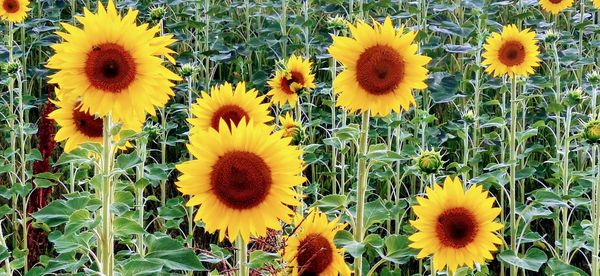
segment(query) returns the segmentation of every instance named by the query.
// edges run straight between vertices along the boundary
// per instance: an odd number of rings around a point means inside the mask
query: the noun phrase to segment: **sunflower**
[[[103,119],[85,112],[80,109],[81,103],[78,99],[63,98],[61,92],[57,87],[56,92],[58,100],[53,102],[58,108],[48,115],[48,117],[55,120],[60,127],[55,136],[55,141],[66,141],[64,148],[64,152],[69,152],[76,148],[83,143],[102,143],[103,139]],[[126,129],[139,131],[141,128],[141,123],[134,126],[124,124],[121,129]],[[115,135],[111,138],[116,142],[120,141],[120,135]],[[123,148],[130,146],[127,142]]]
[[[337,249],[334,243],[334,238],[337,233],[345,228],[345,225],[339,223],[339,217],[329,223],[327,215],[314,208],[309,211],[309,215],[304,219],[298,215],[294,220],[294,224],[297,228],[294,236],[289,237],[286,244],[283,258],[291,267],[293,276],[302,275],[317,275],[326,276],[351,275],[351,272],[344,260],[344,249]]]
[[[557,14],[572,6],[574,2],[574,0],[539,0],[540,5],[544,10],[553,14]]]
[[[594,6],[598,9],[600,9],[600,0],[593,0],[593,2]]]
[[[76,18],[83,26],[82,30],[70,24],[62,23],[67,32],[56,32],[66,41],[52,46],[56,53],[49,59],[47,67],[58,71],[50,77],[50,82],[60,85],[66,97],[75,98],[81,97],[81,110],[104,118],[110,112],[115,120],[134,124],[144,121],[146,113],[155,114],[155,108],[164,106],[173,94],[174,81],[181,78],[163,66],[161,56],[165,56],[170,62],[176,63],[171,55],[173,51],[166,47],[175,42],[171,35],[155,37],[160,31],[160,26],[149,28],[147,24],[137,26],[135,22],[138,12],[131,9],[123,18],[119,15],[112,0],[109,0],[106,9],[99,1],[97,14],[93,14],[85,8],[84,16]]]
[[[474,263],[483,264],[486,259],[493,259],[491,252],[497,251],[497,246],[503,242],[494,232],[504,227],[500,224],[493,221],[500,214],[500,208],[494,208],[493,204],[496,198],[488,197],[488,192],[482,190],[482,186],[473,186],[465,192],[459,179],[447,177],[444,182],[444,186],[435,185],[434,190],[428,187],[426,191],[428,198],[416,197],[419,205],[412,207],[418,219],[410,222],[419,231],[408,238],[412,241],[410,247],[421,249],[417,258],[423,258],[433,253],[433,270],[440,271],[447,266],[450,271],[456,271],[457,267],[465,265],[473,269]]]
[[[536,33],[528,29],[521,31],[514,25],[509,25],[504,27],[502,33],[493,33],[488,37],[486,41],[483,65],[488,65],[486,72],[496,77],[502,75],[507,74],[512,77],[516,75],[527,76],[534,73],[534,67],[538,67],[541,61],[538,56],[540,54],[536,38],[535,40]]]
[[[296,103],[298,100],[298,91],[302,89],[310,90],[315,88],[314,76],[311,72],[312,62],[306,59],[293,55],[288,60],[285,70],[281,70],[276,73],[275,77],[271,79],[268,83],[271,89],[267,95],[272,96],[271,102],[280,106],[286,105],[284,104],[288,102],[290,106],[295,107]]]
[[[29,0],[0,0],[2,2],[2,6],[0,8],[0,18],[9,22],[15,23],[19,23],[24,21],[27,16],[27,12],[31,9],[27,6],[29,5]]]
[[[221,119],[218,132],[212,127],[200,135],[190,136],[189,151],[196,159],[181,164],[176,167],[182,174],[176,184],[181,193],[192,196],[186,205],[191,206],[200,205],[194,219],[204,221],[207,232],[219,231],[220,240],[224,239],[226,231],[231,241],[240,235],[246,243],[250,236],[265,236],[267,228],[282,229],[279,220],[288,221],[294,212],[287,205],[296,206],[300,204],[298,197],[293,188],[306,180],[300,175],[303,165],[301,159],[302,152],[296,147],[289,145],[291,138],[282,138],[282,132],[271,133],[272,127],[262,124],[240,122],[238,125],[232,124],[231,128]]]
[[[247,90],[244,82],[238,83],[234,90],[230,83],[225,82],[223,85],[214,86],[211,90],[210,95],[206,92],[202,92],[201,96],[191,108],[191,112],[195,117],[188,120],[193,127],[191,131],[192,134],[212,128],[218,131],[221,119],[225,121],[230,128],[232,124],[238,125],[243,118],[247,122],[251,120],[258,124],[263,124],[274,120],[269,114],[269,105],[262,103],[265,96],[258,96],[258,92],[254,89]]]
[[[361,21],[355,25],[349,25],[353,38],[334,36],[333,43],[328,50],[331,55],[345,66],[345,70],[336,77],[333,84],[334,91],[339,94],[337,104],[351,111],[367,112],[369,108],[374,115],[387,116],[392,110],[400,113],[401,109],[408,110],[415,102],[412,93],[412,89],[424,89],[428,86],[424,82],[429,71],[424,67],[431,60],[429,57],[417,54],[418,46],[413,43],[416,33],[411,31],[405,34],[403,26],[396,32],[389,16],[382,24],[375,22],[373,27]]]
[[[279,120],[281,125],[281,129],[283,132],[283,137],[293,137],[293,144],[296,144],[301,141],[304,136],[304,130],[301,122],[294,120],[289,112],[283,116],[279,116]]]

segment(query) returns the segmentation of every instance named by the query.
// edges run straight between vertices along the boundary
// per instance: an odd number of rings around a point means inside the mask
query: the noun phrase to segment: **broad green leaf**
[[[173,270],[197,271],[203,269],[203,268],[198,258],[191,249],[185,247],[178,241],[166,236],[161,237],[157,237],[153,235],[149,235],[146,240],[148,252],[145,258],[150,261],[159,263]]]
[[[498,255],[498,259],[509,264],[528,270],[538,272],[541,267],[548,259],[546,254],[542,250],[535,248],[530,248],[524,255],[520,254],[516,254],[513,250],[507,250],[503,251]]]

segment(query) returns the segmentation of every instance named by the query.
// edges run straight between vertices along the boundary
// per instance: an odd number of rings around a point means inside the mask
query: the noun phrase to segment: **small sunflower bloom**
[[[423,150],[419,155],[416,160],[417,167],[422,173],[427,175],[432,174],[438,173],[442,167],[444,163],[441,156],[440,152],[432,150]]]
[[[219,231],[219,240],[223,240],[228,235],[230,242],[240,236],[245,242],[249,242],[250,236],[265,237],[268,229],[281,230],[281,221],[289,222],[294,212],[289,206],[300,206],[299,195],[294,191],[295,187],[304,183],[306,179],[300,175],[303,168],[302,151],[294,146],[290,145],[291,138],[283,138],[281,131],[272,133],[273,128],[267,125],[241,121],[238,125],[233,124],[229,125],[221,118],[218,132],[212,127],[200,135],[191,135],[187,148],[195,159],[175,166],[181,173],[176,184],[178,189],[182,194],[191,196],[186,206],[199,206],[194,219],[203,221],[208,232]]]
[[[270,90],[267,95],[271,96],[271,102],[281,107],[287,103],[294,108],[298,100],[298,93],[302,90],[310,90],[315,88],[314,76],[311,72],[312,63],[310,60],[294,55],[292,55],[289,59],[284,69],[276,72],[276,75],[268,83]]]
[[[24,21],[27,16],[27,14],[30,10],[29,6],[30,0],[0,0],[1,4],[0,9],[0,19],[13,23],[20,23]]]
[[[563,11],[572,6],[575,1],[576,0],[539,0],[540,5],[544,10],[553,14],[557,14]]]
[[[346,225],[339,222],[339,217],[331,221],[328,220],[327,215],[315,208],[311,208],[306,219],[299,216],[295,217],[293,224],[297,227],[295,234],[288,238],[283,257],[290,267],[292,276],[305,275],[338,276],[351,276],[351,271],[344,259],[344,249],[338,249],[334,243],[334,238],[337,233],[345,228]]]
[[[255,124],[265,124],[272,121],[273,117],[269,116],[269,104],[263,102],[265,96],[258,96],[258,91],[251,89],[247,90],[245,82],[238,83],[234,88],[232,84],[225,82],[224,84],[215,86],[211,88],[210,94],[203,91],[195,104],[191,106],[191,111],[195,118],[187,119],[192,126],[192,134],[208,130],[210,128],[220,131],[219,127],[222,119],[230,129],[232,125],[237,125],[243,120],[245,124],[252,120]]]
[[[538,56],[540,53],[536,38],[536,33],[528,29],[521,31],[514,25],[508,25],[503,28],[502,33],[493,33],[488,37],[484,46],[485,51],[483,55],[484,58],[483,65],[488,65],[486,72],[496,77],[507,74],[511,77],[518,76],[527,76],[534,73],[534,68],[540,66],[541,60]]]
[[[280,116],[279,119],[281,125],[281,129],[283,132],[283,137],[292,137],[292,144],[298,144],[304,139],[305,133],[304,129],[301,122],[294,120],[289,112],[284,116]]]
[[[433,270],[442,271],[447,267],[449,271],[454,272],[460,267],[466,266],[473,269],[475,263],[484,264],[486,260],[493,259],[492,252],[496,251],[503,242],[498,236],[496,232],[504,226],[494,221],[500,213],[500,208],[493,207],[495,197],[488,197],[488,192],[483,190],[482,186],[473,186],[465,191],[459,179],[447,177],[442,187],[437,184],[432,188],[426,187],[427,198],[417,197],[418,205],[412,207],[418,219],[409,221],[418,231],[408,238],[412,243],[408,246],[421,250],[416,258],[423,258],[432,255]]]
[[[564,101],[564,105],[570,107],[576,106],[581,104],[582,103],[584,99],[584,95],[582,90],[580,89],[582,88],[576,88],[578,89],[574,89],[568,90],[565,96]]]
[[[407,110],[416,103],[411,90],[427,88],[426,79],[429,71],[424,67],[430,62],[431,58],[418,54],[418,46],[414,42],[417,33],[410,31],[405,34],[403,26],[397,31],[388,16],[383,23],[373,22],[373,27],[361,21],[354,25],[348,25],[353,37],[333,36],[333,44],[328,48],[329,53],[345,67],[343,72],[338,75],[333,83],[334,92],[338,95],[336,104],[352,112],[366,112],[370,110],[374,116],[387,116],[391,111],[399,112]]]
[[[585,138],[588,143],[593,144],[600,144],[600,120],[593,120],[584,125],[583,137]]]
[[[159,25],[149,28],[147,24],[137,25],[136,20],[139,11],[129,10],[125,16],[121,16],[117,10],[113,1],[109,0],[106,7],[99,1],[97,14],[84,9],[84,15],[76,19],[84,26],[80,28],[66,23],[61,24],[65,30],[56,33],[65,41],[52,46],[55,52],[49,59],[47,67],[56,71],[50,78],[50,83],[59,85],[65,97],[81,100],[81,111],[101,117],[111,114],[114,120],[132,125],[145,121],[146,114],[156,116],[156,108],[163,107],[174,94],[173,88],[180,77],[172,72],[163,65],[162,55],[174,65],[173,51],[167,47],[175,42],[172,35],[158,36],[160,29]]]

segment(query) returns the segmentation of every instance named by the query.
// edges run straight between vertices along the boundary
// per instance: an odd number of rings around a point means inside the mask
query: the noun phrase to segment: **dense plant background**
[[[118,7],[139,9],[141,21],[162,24],[165,33],[176,34],[177,68],[192,71],[177,87],[177,94],[157,117],[148,118],[143,133],[131,134],[137,148],[119,153],[116,160],[117,189],[112,210],[116,215],[116,268],[124,275],[153,275],[177,273],[226,274],[235,272],[234,246],[204,231],[201,223],[191,222],[193,212],[173,185],[177,175],[174,165],[190,158],[186,148],[188,107],[203,89],[218,83],[243,81],[265,94],[267,81],[286,58],[293,53],[311,58],[318,88],[302,96],[303,145],[306,177],[304,205],[317,207],[350,223],[355,212],[356,165],[359,158],[367,158],[370,168],[366,215],[368,234],[363,244],[353,241],[350,226],[336,237],[336,242],[347,249],[347,260],[363,255],[365,274],[406,275],[425,273],[427,260],[415,260],[416,251],[408,248],[408,236],[415,231],[407,222],[414,217],[410,207],[428,184],[442,180],[447,175],[457,175],[470,184],[481,183],[496,196],[507,240],[510,227],[518,228],[517,252],[502,248],[493,262],[473,270],[461,269],[458,274],[503,275],[511,263],[527,275],[590,275],[597,224],[598,147],[583,138],[584,124],[596,117],[598,86],[590,72],[598,69],[600,38],[600,11],[588,0],[581,0],[556,17],[541,10],[536,0],[504,1],[475,0],[375,1],[312,0],[252,1],[144,1],[121,0]],[[54,52],[48,47],[60,39],[53,33],[61,29],[59,22],[69,22],[86,7],[95,10],[95,1],[33,0],[26,23],[15,25],[14,55],[20,62],[18,70],[5,63],[0,80],[1,97],[0,216],[0,269],[5,275],[94,274],[97,269],[94,228],[100,221],[95,213],[101,205],[94,189],[100,184],[89,154],[100,151],[93,143],[66,155],[54,141],[55,124],[45,117],[52,109],[53,87],[47,84],[46,60]],[[371,18],[379,21],[390,15],[396,24],[420,31],[417,39],[422,53],[432,58],[427,90],[415,92],[418,105],[405,113],[371,120],[370,147],[367,156],[356,156],[360,117],[333,107],[331,84],[338,67],[326,51],[331,42],[331,34],[348,34],[344,19]],[[481,64],[482,45],[488,34],[512,23],[536,30],[544,62],[520,87],[517,114],[509,113],[509,79],[489,78]],[[285,266],[278,258],[286,233],[274,232],[250,243],[250,264],[253,275],[268,275],[282,271]],[[517,116],[517,225],[508,225],[508,129],[511,116]],[[418,168],[416,160],[422,151],[432,149],[443,153],[443,170],[428,175]],[[1,29],[0,61],[8,63],[7,26]],[[567,92],[579,88],[584,92],[583,101],[566,102]],[[568,210],[568,225],[561,220],[560,209]],[[567,248],[561,237],[567,231]],[[12,92],[22,89],[22,99]],[[21,138],[11,145],[12,135]],[[274,115],[286,111],[273,108]]]

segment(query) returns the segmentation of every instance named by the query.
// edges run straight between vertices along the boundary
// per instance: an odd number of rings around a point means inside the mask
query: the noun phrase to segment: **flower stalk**
[[[101,195],[102,207],[102,227],[100,248],[102,268],[102,273],[107,276],[112,276],[114,268],[114,253],[113,251],[114,241],[112,219],[112,215],[110,210],[113,200],[112,168],[114,161],[114,157],[112,141],[112,119],[110,113],[103,119],[103,125],[102,170],[102,191]]]
[[[364,234],[364,218],[366,193],[368,182],[367,162],[366,157],[368,146],[368,139],[370,115],[370,111],[362,112],[361,129],[358,148],[358,165],[357,172],[358,176],[357,191],[357,198],[356,219],[354,233],[354,238],[356,242],[361,243],[363,242]],[[354,275],[362,275],[362,256],[354,258]]]
[[[236,244],[238,248],[237,255],[237,259],[239,263],[239,276],[249,276],[249,269],[247,260],[248,258],[248,248],[247,244],[240,235],[237,239]]]
[[[517,252],[517,238],[516,211],[516,166],[517,162],[516,143],[517,107],[517,77],[512,75],[511,80],[510,110],[510,118],[511,120],[509,138],[509,157],[510,169],[509,189],[510,197],[509,201],[510,207],[509,215],[510,225],[510,248],[513,252]],[[511,264],[510,269],[510,276],[517,276],[517,267]]]

